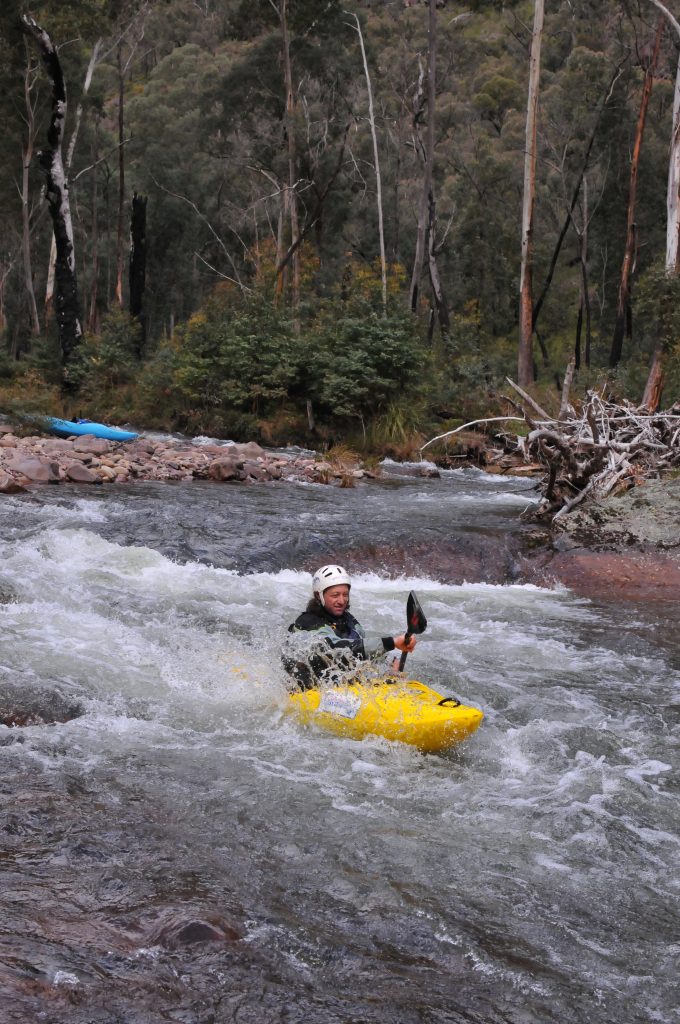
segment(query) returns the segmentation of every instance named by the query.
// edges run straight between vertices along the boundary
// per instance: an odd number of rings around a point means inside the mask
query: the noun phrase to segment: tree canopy
[[[66,398],[99,416],[144,418],[145,425],[301,440],[340,435],[363,439],[400,402],[422,434],[497,406],[503,378],[517,366],[524,151],[533,3],[436,1],[436,94],[432,110],[425,86],[433,40],[427,2],[350,0],[47,0],[30,11],[56,43],[68,90],[65,147],[78,129],[68,176],[81,307],[87,328],[75,373],[81,392]],[[669,148],[679,41],[665,25],[654,67],[637,176],[633,266],[620,362],[609,367],[630,212],[631,168],[643,88],[662,14],[652,2],[574,0],[547,5],[540,70],[533,242],[534,387],[557,395],[566,364],[579,347],[578,387],[601,385],[636,402],[641,398],[651,355],[660,345],[668,357],[664,401],[680,399],[679,343],[667,302],[675,287],[663,272]],[[20,390],[23,373],[41,374],[51,397],[62,375],[52,308],[45,305],[51,236],[37,154],[46,144],[51,90],[38,53],[20,29],[24,0],[7,0],[0,13],[0,110],[3,120],[0,187],[0,398]],[[126,279],[117,298],[117,267],[129,258],[127,231],[133,194],[147,198],[144,313],[130,316]],[[407,308],[426,158],[424,138],[429,125],[434,129],[428,247],[415,313]],[[381,303],[376,175],[364,68],[353,14],[359,18],[371,78],[382,183],[388,304]],[[435,260],[451,322],[439,327],[429,271]]]

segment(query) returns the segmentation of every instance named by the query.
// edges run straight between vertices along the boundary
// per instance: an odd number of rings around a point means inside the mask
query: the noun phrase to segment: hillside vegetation
[[[0,14],[2,139],[0,143],[0,412],[80,415],[156,428],[274,442],[338,443],[406,456],[427,438],[469,420],[509,412],[504,378],[517,375],[527,102],[535,3],[356,0],[56,0],[32,6],[9,0]],[[663,404],[680,398],[678,282],[666,254],[667,182],[679,37],[657,2],[555,1],[547,3],[541,48],[531,255],[533,392],[550,413],[557,411],[566,365],[575,358],[574,394],[598,387],[603,396],[640,403],[654,352],[663,359]],[[58,292],[46,301],[53,221],[45,197],[44,152],[53,115],[50,70],[21,16],[28,12],[54,43],[69,95],[62,150],[69,184],[80,337],[66,345]]]

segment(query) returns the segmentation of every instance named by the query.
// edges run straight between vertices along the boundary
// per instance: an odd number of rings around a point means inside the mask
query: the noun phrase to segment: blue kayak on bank
[[[62,437],[91,435],[114,441],[128,441],[136,439],[139,435],[134,432],[123,430],[100,423],[88,421],[70,421],[53,417],[47,417],[46,421],[49,431]]]

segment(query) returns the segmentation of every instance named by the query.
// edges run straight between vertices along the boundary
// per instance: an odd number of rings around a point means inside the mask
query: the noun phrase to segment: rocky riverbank
[[[589,505],[560,519],[551,539],[550,549],[534,556],[533,566],[537,571],[587,596],[647,601],[680,601],[680,478],[669,478],[645,481],[623,493]]]
[[[364,469],[322,461],[314,455],[296,454],[276,454],[266,451],[257,443],[222,445],[211,443],[198,444],[189,440],[139,438],[129,442],[114,442],[89,435],[68,439],[38,436],[19,437],[8,426],[0,427],[0,493],[15,493],[36,484],[70,482],[86,484],[124,484],[135,480],[174,481],[205,480],[248,483],[287,479],[321,483],[351,484],[354,480],[373,475]]]

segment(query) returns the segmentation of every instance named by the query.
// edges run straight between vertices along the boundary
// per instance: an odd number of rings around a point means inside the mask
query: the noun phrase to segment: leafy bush
[[[112,391],[134,380],[139,370],[138,354],[141,341],[140,323],[123,310],[117,309],[109,312],[103,321],[100,335],[86,335],[81,343],[69,374],[72,385],[77,386],[82,400],[102,400],[106,404]]]
[[[183,403],[185,417],[209,430],[234,420],[234,412],[255,417],[265,414],[272,405],[285,399],[296,380],[299,357],[299,343],[288,315],[256,295],[233,303],[230,295],[217,292],[200,312],[191,318],[178,334],[179,344],[174,380],[177,398]]]
[[[320,321],[310,329],[307,339],[307,351],[312,359],[307,364],[309,390],[322,412],[339,419],[368,419],[386,408],[395,394],[419,380],[428,357],[418,336],[415,322],[405,313],[392,313],[385,317],[373,309],[360,310],[354,307],[338,315],[337,304],[328,307]]]

